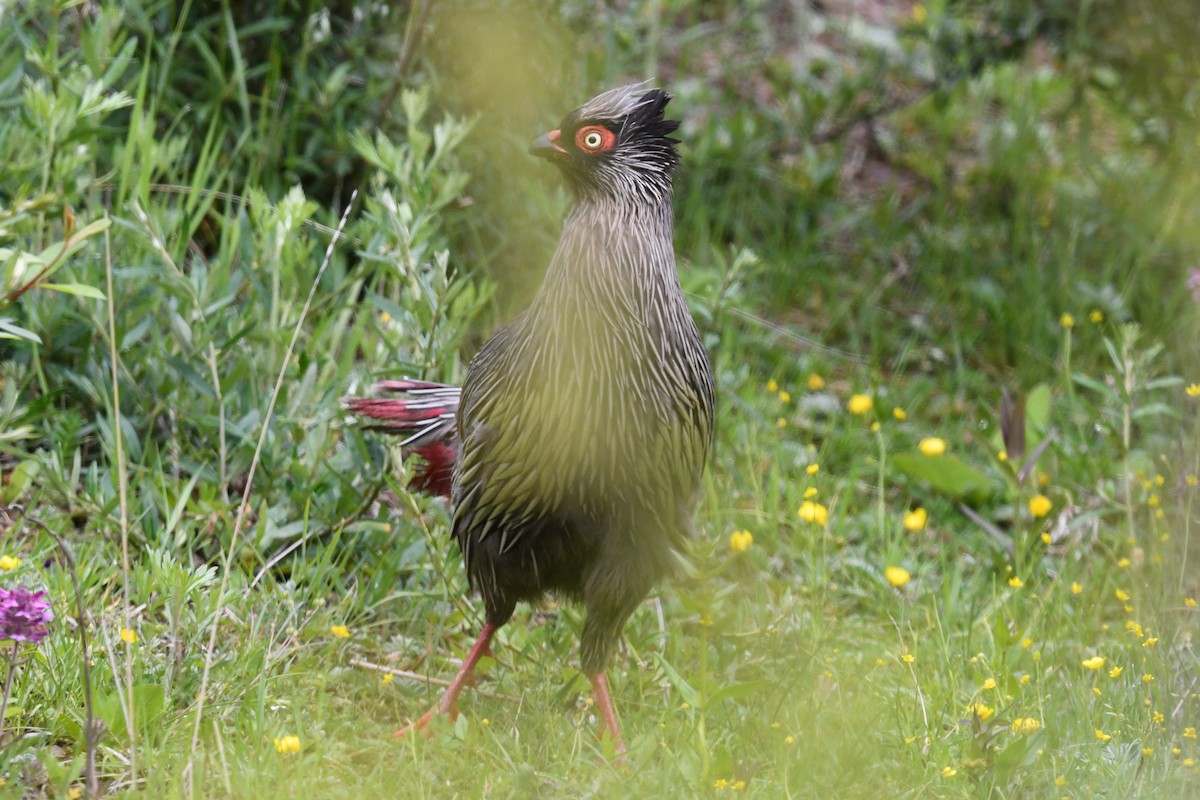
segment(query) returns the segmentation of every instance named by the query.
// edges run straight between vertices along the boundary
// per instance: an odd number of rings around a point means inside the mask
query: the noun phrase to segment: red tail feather
[[[461,391],[459,387],[421,381],[381,381],[375,389],[402,394],[400,398],[345,398],[343,402],[348,411],[369,421],[368,428],[406,437],[400,444],[404,450],[418,454],[425,462],[409,483],[416,490],[449,497],[457,450],[455,422]]]

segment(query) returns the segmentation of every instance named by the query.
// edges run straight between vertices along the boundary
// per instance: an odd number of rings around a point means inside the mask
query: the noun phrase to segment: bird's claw
[[[398,730],[392,735],[392,739],[399,739],[415,732],[419,732],[429,737],[432,733],[427,727],[436,716],[446,716],[452,721],[458,717],[458,711],[456,707],[452,706],[446,709],[438,707],[431,709],[418,719],[406,726]]]

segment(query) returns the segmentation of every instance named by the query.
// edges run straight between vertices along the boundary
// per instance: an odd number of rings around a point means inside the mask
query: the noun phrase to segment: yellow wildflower
[[[1196,608],[1198,604],[1195,598],[1189,597],[1184,597],[1184,603],[1185,607],[1192,608]]]
[[[1082,665],[1089,670],[1099,670],[1106,664],[1106,658],[1097,654],[1096,656],[1083,660]]]
[[[79,798],[83,797],[83,787],[75,785],[68,788],[67,795],[68,800],[79,800]]]
[[[814,475],[818,473],[820,469],[820,465],[818,463],[814,463],[806,466],[806,473],[810,475]]]
[[[785,404],[790,402],[791,396],[789,392],[785,391],[780,391],[777,396],[780,402]]]
[[[915,660],[915,656],[910,653],[905,653],[901,656],[901,660],[905,663],[912,664]]]
[[[881,424],[877,421],[873,421],[870,426],[870,431],[873,433],[878,433],[881,429]]]
[[[1008,584],[1013,588],[1021,588],[1023,585],[1023,581],[1019,576],[1014,576],[1008,579]]]
[[[1195,727],[1186,727],[1182,734],[1184,738],[1193,739],[1193,740],[1197,739],[1197,733]]]
[[[873,399],[870,395],[862,394],[854,394],[849,398],[848,405],[848,409],[851,414],[862,416],[867,414],[873,409]]]
[[[1154,752],[1154,748],[1150,747],[1142,748],[1141,752],[1144,757],[1152,756]]]
[[[390,672],[385,672],[381,679],[381,684],[385,686],[391,683],[394,679],[394,674]]]
[[[1200,397],[1200,383],[1192,383],[1186,387],[1185,391],[1188,396],[1194,398]]]
[[[1124,557],[1119,559],[1117,563],[1118,568],[1125,569],[1129,567],[1131,563],[1129,558]]]
[[[1092,309],[1089,313],[1089,321],[1095,324],[1100,324],[1104,319],[1104,313],[1099,309]]]
[[[795,737],[791,735],[787,735],[784,740],[785,744],[791,746],[795,741]]]
[[[1102,690],[1097,687],[1092,687],[1092,691],[1095,696],[1102,696]]]
[[[1026,637],[1021,640],[1020,645],[1022,648],[1027,649],[1031,647],[1033,642],[1031,638]]]
[[[1048,532],[1043,532],[1040,537],[1043,544],[1049,546],[1052,542],[1052,535]]]
[[[1163,714],[1159,711],[1154,711],[1152,717],[1153,715],[1153,721],[1157,724],[1162,724],[1165,718]]]
[[[825,380],[818,373],[810,373],[807,378],[807,386],[810,391],[819,391],[825,388]]]
[[[770,379],[767,384],[767,391],[773,394],[778,391],[778,385],[775,379]]]
[[[135,644],[139,639],[138,634],[133,630],[129,628],[121,628],[120,635],[121,640],[127,644]]]
[[[943,777],[948,778],[952,778],[957,774],[957,770],[949,766],[943,768],[941,773]]]
[[[986,690],[990,690],[995,688],[997,684],[994,678],[989,677],[984,681],[982,685],[982,689]]]
[[[16,569],[22,563],[20,558],[6,554],[0,557],[0,570],[9,571]]]
[[[1031,674],[1025,673],[1020,676],[1019,680],[1019,684],[1023,686],[1030,682],[1031,678]]]
[[[787,419],[783,417],[779,417],[776,421],[777,427],[782,429],[787,427],[788,423]]]
[[[1189,757],[1182,760],[1181,764],[1185,767],[1189,768],[1194,767],[1196,763],[1195,759]]]
[[[736,530],[730,535],[729,544],[730,549],[737,553],[746,552],[752,544],[753,540],[752,534],[747,530]]]
[[[738,780],[733,783],[732,787],[734,791],[742,791],[747,785],[745,780]]]
[[[299,753],[301,749],[301,742],[298,736],[292,735],[286,735],[274,739],[274,744],[278,754],[288,754]]]
[[[1123,590],[1119,588],[1115,590],[1115,595],[1118,600],[1122,602],[1126,602],[1130,599],[1130,595]]]
[[[886,581],[892,586],[898,588],[902,587],[908,583],[911,577],[909,572],[905,568],[894,566],[887,566],[884,573]]]
[[[1142,674],[1142,682],[1148,684],[1154,681],[1155,679],[1153,675],[1149,673]]]
[[[899,421],[904,421],[907,415],[905,410],[900,407],[894,407],[892,412],[895,419]]]
[[[1064,312],[1060,317],[1059,323],[1061,327],[1068,329],[1072,328],[1075,323],[1074,317],[1070,313]]]
[[[1063,776],[1057,776],[1055,779],[1055,784],[1057,787],[1061,787],[1065,786],[1066,782],[1066,778]]]
[[[801,505],[798,511],[798,516],[803,521],[815,525],[825,525],[828,518],[828,509],[822,504],[810,501],[804,501]]]
[[[1079,585],[1079,581],[1073,581],[1071,584],[1071,594],[1083,594],[1083,587]]]
[[[928,516],[926,511],[922,506],[905,513],[903,522],[905,529],[911,532],[916,532],[922,530],[926,525]]]
[[[350,632],[347,626],[341,625],[333,625],[330,630],[333,636],[340,638],[350,638]]]
[[[921,440],[918,445],[918,449],[923,455],[932,457],[943,455],[946,450],[946,444],[943,439],[935,437],[929,437]]]
[[[1052,501],[1041,493],[1031,498],[1028,502],[1028,507],[1030,512],[1033,517],[1038,518],[1042,517],[1049,513],[1053,506]]]
[[[1108,673],[1111,678],[1115,678],[1119,677],[1123,670],[1123,667],[1118,666],[1114,666]]]
[[[1042,725],[1040,721],[1032,717],[1020,718],[1015,719],[1011,726],[1011,730],[1015,733],[1019,733],[1030,734],[1040,729]]]
[[[1150,648],[1154,647],[1157,643],[1158,639],[1157,637],[1148,637],[1143,641],[1142,646],[1145,648]]]
[[[1095,735],[1100,741],[1105,742],[1111,740],[1112,736],[1109,734],[1098,728],[1095,728]]]
[[[808,500],[813,498],[817,496],[818,490],[814,487],[809,487],[804,491],[803,495],[803,499]]]

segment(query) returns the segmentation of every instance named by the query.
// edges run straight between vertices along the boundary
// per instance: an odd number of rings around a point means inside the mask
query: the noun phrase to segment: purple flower
[[[0,639],[37,644],[48,635],[47,623],[53,620],[53,613],[45,591],[32,592],[22,587],[11,589],[0,588]]]
[[[1194,302],[1200,302],[1200,267],[1194,267],[1189,270],[1187,281],[1187,286],[1191,291],[1191,295]]]

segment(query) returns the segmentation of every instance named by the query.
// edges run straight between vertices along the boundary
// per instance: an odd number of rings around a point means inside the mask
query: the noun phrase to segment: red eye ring
[[[575,135],[575,144],[578,149],[585,152],[598,152],[610,150],[614,146],[616,137],[614,133],[601,125],[590,125],[580,128]]]

